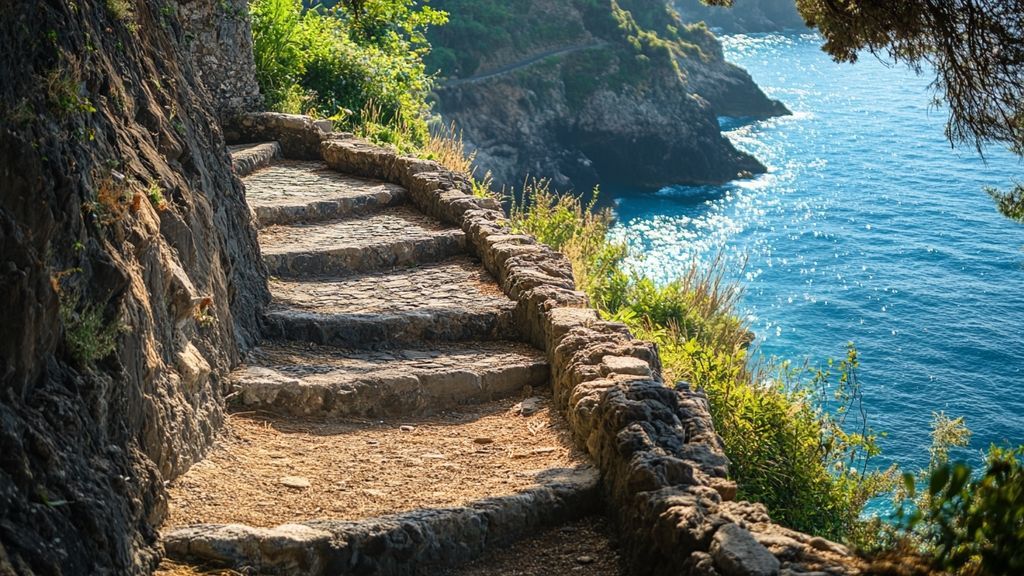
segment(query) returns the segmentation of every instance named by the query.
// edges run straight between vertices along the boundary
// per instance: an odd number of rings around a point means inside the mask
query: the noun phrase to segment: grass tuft
[[[103,316],[103,311],[101,307],[91,304],[80,307],[80,298],[78,294],[63,290],[59,293],[60,301],[60,316],[64,329],[65,341],[74,360],[81,366],[88,366],[108,356],[116,350],[119,327],[117,322],[105,323]]]

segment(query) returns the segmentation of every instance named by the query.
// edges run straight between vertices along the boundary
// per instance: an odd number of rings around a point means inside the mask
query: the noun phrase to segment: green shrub
[[[978,471],[963,461],[949,462],[949,448],[966,446],[970,436],[962,418],[950,419],[938,413],[933,422],[933,443],[929,467],[918,475],[904,474],[904,491],[898,497],[897,523],[903,534],[941,570],[964,576],[1024,574],[1024,445],[1012,450],[995,446],[990,447],[984,468]]]
[[[385,143],[397,133],[422,146],[427,136],[425,119],[430,81],[422,60],[429,50],[424,34],[425,27],[444,23],[445,15],[426,6],[414,7],[412,0],[370,0],[328,8],[305,9],[301,0],[255,0],[250,6],[253,22],[254,51],[258,81],[270,108],[291,113],[305,113],[334,119],[342,128],[356,130],[372,122],[378,126],[366,130],[368,136]]]
[[[572,264],[577,289],[586,292],[596,307],[601,308],[605,299],[616,299],[628,281],[623,269],[623,263],[627,255],[625,243],[608,241],[608,232],[612,222],[612,213],[607,210],[595,211],[598,194],[596,189],[589,204],[584,204],[580,198],[553,192],[546,180],[535,180],[525,185],[521,195],[512,194],[510,217],[512,228],[518,233],[532,234],[542,242],[564,253]]]
[[[60,316],[64,329],[65,341],[72,356],[79,365],[86,366],[104,358],[116,350],[118,329],[118,322],[104,323],[102,308],[94,305],[87,305],[78,310],[79,297],[64,291],[60,293]]]

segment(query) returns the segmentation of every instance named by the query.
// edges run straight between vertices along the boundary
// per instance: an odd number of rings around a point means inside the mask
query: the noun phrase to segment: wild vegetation
[[[757,358],[747,329],[737,313],[740,290],[724,281],[724,259],[717,258],[707,265],[694,264],[684,276],[662,286],[627,270],[627,247],[609,238],[612,215],[574,197],[555,194],[542,181],[530,183],[512,204],[512,225],[561,250],[572,262],[577,284],[606,318],[626,323],[638,337],[658,342],[666,382],[684,383],[707,392],[716,429],[722,437],[741,498],[765,503],[776,521],[795,528],[846,542],[879,559],[895,557],[905,564],[909,558],[956,575],[1020,574],[1024,560],[1024,449],[991,448],[984,469],[949,460],[950,448],[966,446],[970,434],[962,420],[935,415],[930,463],[926,469],[901,477],[896,467],[880,470],[871,461],[880,454],[879,433],[870,428],[858,378],[859,357],[852,343],[845,357],[816,366],[799,366]],[[863,510],[869,499],[892,494],[898,510],[893,518],[866,517]]]
[[[1024,573],[1024,472],[1024,446],[1013,449],[991,446],[983,466],[978,469],[962,461],[950,461],[950,449],[965,447],[971,435],[961,418],[950,418],[940,412],[934,416],[932,428],[933,441],[928,468],[916,474],[904,473],[902,486],[897,498],[896,524],[900,546],[926,552],[935,567],[953,574],[969,576]]]
[[[706,268],[694,263],[686,275],[662,286],[627,269],[627,247],[608,238],[611,214],[582,203],[579,198],[552,193],[543,182],[534,182],[514,205],[510,217],[517,231],[530,233],[566,254],[572,262],[577,284],[604,317],[626,323],[638,337],[658,342],[667,382],[685,382],[708,393],[716,426],[723,439],[742,498],[766,503],[775,520],[801,530],[845,540],[852,535],[866,501],[891,489],[895,479],[894,471],[877,472],[868,463],[878,452],[877,435],[868,427],[861,400],[856,351],[852,346],[846,359],[819,369],[794,369],[787,365],[758,364],[751,361],[751,335],[737,314],[738,288],[724,282],[724,260],[718,259]]]
[[[428,69],[446,77],[466,77],[482,71],[480,67],[504,52],[535,53],[551,48],[607,42],[604,50],[582,51],[569,57],[569,66],[562,75],[562,81],[574,84],[577,92],[586,92],[593,89],[579,84],[607,83],[612,86],[628,85],[639,90],[651,76],[650,67],[662,67],[680,74],[676,57],[702,57],[702,47],[709,48],[714,41],[702,24],[682,25],[665,3],[640,0],[575,0],[571,3],[583,20],[555,16],[531,9],[532,0],[497,1],[491,0],[436,0],[436,5],[449,13],[449,24],[430,30],[429,37],[434,48],[426,59]]]
[[[250,5],[258,82],[270,108],[287,112],[308,114],[332,119],[342,129],[357,129],[376,139],[399,144],[398,135],[409,138],[414,146],[426,141],[426,97],[430,87],[430,79],[425,70],[422,57],[430,50],[424,34],[427,27],[445,23],[446,14],[410,0],[370,0],[309,8],[299,0],[256,0]]]

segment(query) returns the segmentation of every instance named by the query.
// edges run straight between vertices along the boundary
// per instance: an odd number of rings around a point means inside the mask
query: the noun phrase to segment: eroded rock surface
[[[238,180],[233,176],[212,99],[193,64],[182,24],[184,4],[139,2],[110,3],[84,0],[57,3],[5,2],[0,25],[0,295],[6,309],[0,331],[0,574],[129,574],[149,572],[157,560],[155,525],[167,514],[164,482],[182,473],[207,450],[221,424],[226,375],[259,336],[257,313],[269,298],[252,219]],[[218,1],[196,0],[187,9],[214,9]]]

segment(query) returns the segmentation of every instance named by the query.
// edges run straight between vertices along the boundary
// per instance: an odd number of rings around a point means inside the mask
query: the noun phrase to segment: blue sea
[[[747,69],[769,96],[781,100],[794,112],[792,116],[757,122],[721,119],[730,140],[769,166],[769,173],[753,180],[712,187],[669,187],[656,192],[622,189],[604,191],[616,202],[617,232],[645,257],[633,264],[662,281],[682,272],[694,258],[707,261],[723,250],[734,278],[744,289],[742,305],[763,354],[799,362],[843,357],[849,341],[858,346],[861,362],[860,376],[872,426],[887,433],[879,466],[894,462],[911,471],[926,464],[932,412],[964,417],[973,434],[970,448],[955,455],[977,461],[989,444],[1024,444],[1024,226],[1002,218],[983,189],[1024,179],[1024,164],[1002,148],[987,149],[984,161],[973,148],[953,149],[944,138],[945,110],[933,107],[930,79],[866,54],[855,64],[836,64],[820,50],[821,38],[812,34],[723,36],[728,59]]]

